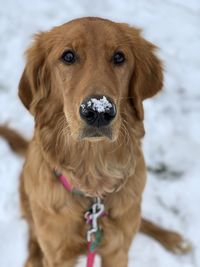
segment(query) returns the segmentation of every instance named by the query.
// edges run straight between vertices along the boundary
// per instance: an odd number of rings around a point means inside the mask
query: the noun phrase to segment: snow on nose
[[[99,99],[95,98],[92,98],[85,103],[87,104],[83,104],[80,106],[84,109],[86,108],[90,108],[99,113],[105,112],[112,108],[112,104],[109,101],[104,95],[103,97]]]

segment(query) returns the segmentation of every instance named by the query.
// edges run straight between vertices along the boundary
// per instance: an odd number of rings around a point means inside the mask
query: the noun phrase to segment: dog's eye
[[[62,55],[61,58],[65,63],[69,64],[73,64],[76,60],[76,56],[74,52],[70,50],[65,51]]]
[[[120,52],[115,52],[112,59],[114,64],[116,65],[120,65],[120,64],[124,63],[125,59],[125,57],[124,53],[119,51]]]

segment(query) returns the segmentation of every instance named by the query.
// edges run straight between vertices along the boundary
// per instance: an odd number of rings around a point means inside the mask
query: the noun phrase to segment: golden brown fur
[[[85,237],[87,229],[84,220],[83,215],[90,205],[91,201],[90,197],[101,196],[110,215],[101,221],[104,234],[103,241],[98,251],[102,258],[102,267],[126,267],[128,260],[128,250],[134,236],[139,229],[141,224],[140,211],[141,199],[146,179],[146,170],[140,142],[144,134],[143,119],[144,115],[142,101],[156,94],[162,87],[162,65],[155,53],[155,46],[141,37],[140,31],[125,24],[121,24],[97,18],[84,18],[69,22],[50,31],[36,35],[34,42],[27,52],[27,63],[19,85],[19,97],[35,118],[35,127],[34,136],[29,145],[21,178],[20,194],[23,214],[30,226],[30,242],[29,247],[30,253],[25,267],[71,267],[75,265],[78,256],[85,253],[87,246]],[[79,106],[86,97],[97,93],[108,96],[114,100],[117,108],[117,115],[111,126],[113,135],[111,140],[105,137],[95,138],[88,138],[84,136],[84,124],[79,115]],[[170,243],[174,234],[161,229],[144,220],[142,224],[141,230],[157,239],[169,249],[173,250],[182,240],[180,236]],[[88,197],[73,196],[65,190],[53,173],[56,168],[65,175],[74,187],[79,187]],[[79,63],[67,67],[60,59],[62,52],[69,48],[79,52]],[[126,63],[119,67],[113,66],[110,59],[116,49],[122,50],[126,57]]]

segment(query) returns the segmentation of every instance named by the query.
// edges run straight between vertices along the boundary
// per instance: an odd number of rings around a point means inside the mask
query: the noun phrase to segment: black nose
[[[92,97],[86,98],[83,102],[80,107],[80,114],[81,118],[87,122],[87,124],[95,127],[99,127],[108,125],[114,118],[116,115],[116,107],[112,100],[108,97],[104,96],[94,96]]]

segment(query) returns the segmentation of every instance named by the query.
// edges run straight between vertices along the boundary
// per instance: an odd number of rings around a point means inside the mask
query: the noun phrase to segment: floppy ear
[[[131,98],[132,104],[136,112],[137,116],[140,120],[144,120],[144,114],[142,101],[153,96],[162,89],[163,81],[163,73],[162,64],[158,57],[155,55],[156,46],[151,43],[143,38],[140,34],[140,30],[135,29],[133,28],[129,28],[129,35],[132,41],[132,49],[134,56],[134,68],[130,84],[129,94]]]
[[[43,45],[43,37],[44,33],[40,33],[40,34],[35,35],[35,37],[33,45],[27,50],[26,54],[27,58],[27,62],[21,78],[19,83],[18,92],[19,97],[26,108],[30,110],[31,106],[35,100],[35,103],[36,102],[40,100],[38,99],[47,93],[49,85],[48,86],[50,73],[48,70],[47,63],[46,65],[45,58],[45,51]],[[35,99],[36,94],[37,95],[37,99],[36,101]],[[40,93],[40,97],[39,98],[39,93]]]
[[[25,107],[28,109],[30,108],[30,105],[32,101],[33,97],[31,89],[30,81],[29,80],[27,72],[26,74],[26,69],[24,69],[22,76],[19,83],[18,91],[18,95]]]

